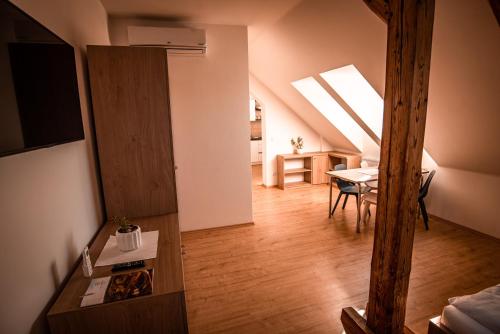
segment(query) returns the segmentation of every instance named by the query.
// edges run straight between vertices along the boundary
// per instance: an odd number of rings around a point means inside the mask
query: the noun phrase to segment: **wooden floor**
[[[374,230],[372,221],[368,226],[362,225],[361,233],[355,233],[355,204],[351,198],[345,210],[339,209],[330,221],[328,217],[328,187],[324,185],[282,190],[254,185],[253,207],[255,225],[182,233],[182,241],[185,249],[184,264],[189,328],[191,333],[340,333],[342,329],[340,321],[341,308],[346,306],[365,307],[368,297],[369,275]],[[430,220],[430,231],[425,231],[420,221],[417,226],[407,311],[406,324],[417,333],[426,333],[428,319],[438,314],[451,296],[472,293],[500,282],[500,241],[479,235],[452,225]]]

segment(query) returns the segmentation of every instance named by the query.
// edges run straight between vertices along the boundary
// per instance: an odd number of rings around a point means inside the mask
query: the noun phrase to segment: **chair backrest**
[[[352,185],[348,182],[337,178],[335,180],[338,188],[341,189]],[[334,166],[334,170],[336,171],[341,170],[346,170],[347,168],[348,167],[344,164],[338,164]]]
[[[421,199],[427,196],[429,187],[433,177],[435,175],[436,171],[434,170],[432,170],[426,180],[422,187],[420,189],[419,195],[419,199]]]
[[[347,168],[348,167],[344,164],[338,164],[334,166],[334,170],[336,171],[341,170],[346,170]]]

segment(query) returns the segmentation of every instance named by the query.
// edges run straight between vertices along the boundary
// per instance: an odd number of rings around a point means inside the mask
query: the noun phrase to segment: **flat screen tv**
[[[76,72],[74,48],[54,34],[28,15],[6,0],[0,0],[0,157],[36,149],[84,139]]]

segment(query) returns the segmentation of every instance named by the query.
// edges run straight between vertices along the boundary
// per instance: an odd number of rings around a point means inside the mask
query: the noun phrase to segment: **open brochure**
[[[120,274],[99,278],[93,279],[84,295],[80,306],[83,307],[117,301],[152,294],[153,284],[153,269],[146,269],[148,270],[143,270]]]

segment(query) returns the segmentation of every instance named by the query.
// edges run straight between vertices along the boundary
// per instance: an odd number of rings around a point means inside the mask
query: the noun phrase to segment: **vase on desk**
[[[303,153],[303,149],[301,148],[294,148],[294,153],[297,154],[301,154]]]
[[[141,230],[139,226],[135,225],[129,225],[126,231],[121,228],[118,229],[115,234],[116,239],[118,248],[123,252],[134,250],[140,247],[142,243]]]

